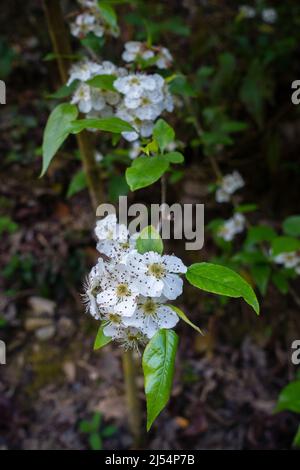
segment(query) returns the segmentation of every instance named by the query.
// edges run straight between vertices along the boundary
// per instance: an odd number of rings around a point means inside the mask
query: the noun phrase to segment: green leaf
[[[300,413],[300,379],[290,383],[285,387],[283,389],[280,393],[276,407],[274,411],[278,412],[286,410],[298,413]]]
[[[97,350],[103,347],[112,341],[112,338],[110,337],[105,336],[103,330],[106,325],[106,322],[102,322],[98,330],[97,335],[95,340],[93,349],[96,350]]]
[[[68,103],[64,103],[57,106],[51,113],[47,122],[46,127],[44,132],[42,150],[43,148],[43,164],[41,176],[43,176],[56,153],[68,136],[72,131],[71,122],[75,120],[79,114],[76,106]]]
[[[87,187],[87,184],[85,172],[83,170],[79,170],[73,177],[69,185],[67,196],[69,198],[73,196],[75,194],[81,191]]]
[[[274,229],[268,226],[261,225],[259,226],[250,227],[248,231],[246,240],[245,241],[244,246],[248,248],[251,247],[257,243],[259,243],[265,241],[270,242],[277,237],[277,235]]]
[[[293,446],[299,448],[300,446],[300,424],[298,428],[298,429],[293,441]]]
[[[152,184],[161,178],[162,175],[167,171],[169,167],[169,163],[160,157],[146,157],[142,156],[134,160],[131,167],[126,170],[126,179],[129,186],[132,191],[146,187]]]
[[[163,155],[163,158],[169,162],[169,163],[173,163],[175,164],[184,162],[184,157],[182,153],[176,151],[172,151],[172,152],[167,153]]]
[[[157,230],[152,226],[147,226],[142,230],[140,235],[136,241],[136,245],[137,251],[141,254],[151,251],[156,252],[162,255],[163,249],[163,242]]]
[[[0,216],[0,235],[5,232],[9,233],[13,233],[17,231],[19,227],[17,223],[16,223],[8,216]]]
[[[262,295],[265,295],[267,290],[268,284],[270,278],[271,272],[271,267],[268,265],[261,265],[257,264],[252,266],[251,271],[252,276],[260,291]]]
[[[285,234],[289,236],[296,237],[300,236],[300,215],[294,215],[296,216],[291,216],[285,219],[283,223],[283,230]]]
[[[284,295],[285,295],[288,293],[289,289],[289,285],[288,281],[284,275],[280,272],[274,272],[272,276],[272,280],[274,284],[280,292]]]
[[[169,307],[179,316],[182,320],[202,335],[203,335],[203,333],[199,327],[198,327],[193,323],[192,323],[183,311],[177,307],[172,305],[166,305]]]
[[[92,427],[95,432],[99,430],[102,419],[102,415],[99,411],[95,412],[91,422]]]
[[[166,405],[170,397],[174,373],[175,358],[178,344],[178,338],[175,332],[172,330],[161,329],[155,334],[146,347],[144,352],[142,361],[145,381],[145,390],[147,405],[147,432],[150,429],[155,419]]]
[[[245,77],[244,77],[240,91],[240,98],[247,110],[254,119],[259,127],[262,128],[264,120],[265,99],[269,97],[271,88],[264,64],[259,59],[255,58],[252,62]]]
[[[220,126],[220,131],[226,133],[231,133],[240,132],[245,130],[248,128],[248,124],[244,122],[240,121],[235,121],[225,120]]]
[[[76,89],[78,85],[78,80],[74,80],[70,85],[66,85],[66,84],[61,87],[55,92],[51,94],[47,95],[47,98],[54,99],[60,99],[65,98],[71,95]]]
[[[116,13],[114,9],[108,2],[104,1],[99,1],[98,3],[98,7],[104,20],[113,28],[117,27],[117,17]]]
[[[107,75],[99,75],[95,76],[91,79],[86,82],[89,85],[93,87],[102,89],[103,90],[116,91],[113,85],[113,84],[117,77],[114,75],[109,75],[105,74]]]
[[[71,132],[78,133],[87,128],[97,129],[102,131],[106,131],[114,133],[130,132],[134,131],[133,127],[125,121],[119,118],[115,117],[109,118],[102,118],[98,119],[94,118],[77,120],[72,122]]]
[[[82,420],[79,424],[79,430],[83,433],[90,433],[92,430],[92,425],[89,421],[85,420]]]
[[[223,266],[210,263],[197,263],[190,266],[187,271],[186,276],[187,280],[193,285],[205,291],[221,295],[237,298],[242,297],[254,310],[259,315],[259,306],[257,298],[252,288],[240,275],[228,268]]]
[[[117,429],[118,430],[116,426],[110,425],[111,426],[106,426],[103,430],[101,434],[102,434],[102,437],[110,437],[117,433]]]
[[[171,143],[174,141],[175,137],[175,133],[173,129],[165,120],[161,119],[159,119],[156,123],[153,130],[153,135],[158,144],[161,151],[162,152],[164,152],[165,148]]]
[[[194,88],[188,81],[186,77],[182,75],[180,75],[173,78],[175,79],[171,81],[169,88],[171,93],[173,94],[190,97],[195,97],[197,94]]]
[[[243,204],[235,207],[234,210],[236,212],[242,213],[246,213],[254,211],[258,208],[257,204]]]
[[[92,450],[102,450],[103,445],[102,444],[102,439],[99,433],[92,433],[89,437],[89,443]]]
[[[300,250],[300,242],[298,239],[286,236],[280,236],[272,240],[272,252],[274,256],[275,256],[281,253],[291,252]]]
[[[119,196],[123,195],[127,195],[129,191],[129,188],[125,178],[124,175],[114,175],[110,177],[108,184],[108,189],[109,197],[112,202],[114,202],[118,201]]]

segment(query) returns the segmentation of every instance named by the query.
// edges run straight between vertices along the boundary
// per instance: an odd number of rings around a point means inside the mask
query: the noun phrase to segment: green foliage
[[[272,252],[274,256],[275,256],[281,253],[290,252],[296,251],[300,249],[300,240],[297,239],[292,237],[285,236],[281,236],[273,239],[271,244],[272,248]]]
[[[169,166],[169,162],[164,159],[160,156],[150,157],[146,157],[142,156],[134,160],[130,168],[126,169],[126,180],[132,192],[133,191],[147,187],[159,180],[164,173],[168,170]]]
[[[111,175],[109,179],[108,186],[108,193],[109,197],[112,202],[118,201],[119,196],[127,195],[129,191],[129,187],[124,176],[122,175]]]
[[[84,434],[88,434],[88,439],[89,445],[92,450],[103,450],[103,439],[113,436],[117,432],[117,428],[111,425],[107,426],[103,425],[101,412],[95,412],[91,420],[84,420],[80,421],[79,426],[79,431]]]
[[[136,245],[137,251],[141,254],[151,251],[161,254],[163,253],[163,242],[159,234],[156,229],[152,226],[147,226],[141,231],[140,235],[136,241]]]
[[[170,163],[178,164],[179,163],[183,163],[184,161],[184,157],[180,152],[174,151],[172,152],[170,152],[163,155],[163,158]]]
[[[72,121],[71,126],[71,133],[78,133],[85,129],[96,129],[101,131],[105,131],[113,133],[129,132],[134,130],[130,124],[121,119],[117,117],[113,117],[109,118],[93,118],[76,120]]]
[[[11,234],[17,231],[19,227],[18,228],[18,224],[13,221],[10,217],[6,216],[0,216],[0,235],[1,235],[6,232]]]
[[[41,176],[43,176],[56,153],[68,136],[72,131],[72,122],[78,117],[78,111],[76,106],[68,103],[64,103],[59,105],[51,112],[45,128],[42,149],[43,147],[43,164]]]
[[[145,391],[147,403],[147,430],[149,431],[155,419],[166,405],[170,397],[174,373],[175,359],[178,343],[178,338],[175,332],[172,330],[161,329],[155,334],[146,347],[143,356],[143,368],[145,383]]]
[[[105,336],[103,330],[107,323],[105,321],[103,322],[102,322],[98,330],[95,340],[93,349],[96,350],[97,350],[103,347],[109,343],[110,343],[112,339],[109,337]]]
[[[290,383],[285,387],[283,389],[280,393],[276,407],[277,412],[288,410],[293,412],[300,413],[300,379]]]
[[[98,6],[102,16],[107,23],[113,28],[117,27],[117,17],[116,12],[112,5],[108,1],[104,0],[105,1],[100,0],[102,1],[98,1]]]
[[[223,266],[210,263],[197,263],[190,266],[187,271],[186,277],[189,282],[196,287],[205,291],[221,295],[237,298],[242,297],[254,310],[259,315],[259,305],[255,294],[252,288],[240,275],[228,268]]]
[[[294,215],[296,216],[291,216],[285,219],[283,223],[283,230],[285,234],[292,237],[296,237],[300,236],[300,216],[298,215]]]
[[[86,176],[84,171],[83,170],[79,170],[73,177],[69,185],[67,196],[69,198],[86,188],[87,186]]]
[[[153,135],[158,145],[161,152],[163,153],[168,145],[173,142],[175,138],[175,134],[174,130],[165,120],[161,119],[159,119],[156,123],[153,130]]]
[[[174,311],[179,317],[181,319],[195,330],[199,333],[202,334],[203,334],[199,327],[198,327],[193,323],[192,323],[183,311],[177,307],[173,305],[168,305],[170,308],[174,310]]]
[[[91,79],[86,82],[90,86],[104,90],[115,91],[114,85],[113,84],[117,77],[114,75],[97,75]]]

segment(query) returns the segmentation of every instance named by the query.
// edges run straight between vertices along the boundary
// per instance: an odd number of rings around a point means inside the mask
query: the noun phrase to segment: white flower
[[[272,8],[267,8],[262,11],[262,17],[263,21],[269,24],[272,24],[276,22],[278,16],[276,10]]]
[[[112,338],[119,342],[122,347],[126,350],[132,349],[139,353],[139,346],[143,346],[147,343],[147,339],[145,335],[138,329],[133,327],[119,327],[111,325],[104,327],[104,335]]]
[[[222,188],[218,188],[215,195],[216,197],[216,202],[221,203],[225,202],[229,202],[230,200],[230,195]]]
[[[162,47],[158,54],[158,58],[156,62],[157,67],[161,69],[165,69],[169,68],[173,61],[173,58],[171,54],[167,48],[163,47]]]
[[[222,238],[226,241],[232,241],[236,234],[243,232],[243,231],[245,227],[246,220],[244,216],[240,213],[236,213],[233,217],[224,222],[224,224],[219,228],[218,232],[218,236]]]
[[[93,32],[97,37],[102,37],[104,33],[104,29],[102,25],[96,22],[96,19],[94,15],[88,13],[84,13],[77,16],[74,23],[71,24],[71,32],[73,36],[81,38],[85,37],[88,33]]]
[[[150,338],[161,328],[165,328],[169,329],[174,327],[180,319],[171,307],[164,305],[165,299],[163,298],[148,298],[140,296],[137,303],[137,308],[134,314],[130,317],[126,317],[123,321],[126,326],[133,326],[139,329]]]
[[[223,177],[221,185],[222,189],[229,194],[232,194],[237,190],[241,188],[245,185],[244,181],[241,175],[236,171],[235,171],[231,174],[229,174]]]
[[[98,64],[94,62],[86,60],[83,60],[73,65],[70,70],[69,75],[69,79],[66,85],[70,85],[74,80],[79,80],[84,82],[88,80],[93,76],[99,74],[100,74],[101,66]]]
[[[154,46],[150,46],[146,43],[135,41],[130,41],[124,44],[125,49],[122,55],[122,59],[126,62],[130,63],[135,61],[140,58],[146,61],[155,57],[156,57],[155,63],[151,62],[151,65],[155,65],[161,69],[166,69],[172,64],[173,58],[168,49],[164,47]]]
[[[91,87],[85,84],[81,84],[77,89],[74,94],[71,101],[72,104],[77,104],[79,109],[82,113],[88,113],[92,110],[93,106],[91,91]]]
[[[183,281],[178,275],[178,273],[185,273],[187,269],[179,258],[173,255],[172,256],[166,255],[162,256],[154,252],[148,252],[142,255],[137,252],[133,251],[127,257],[125,262],[131,275],[135,278],[135,284],[141,295],[152,297],[157,297],[164,295],[167,299],[174,300],[182,293],[183,285]]]
[[[251,19],[255,17],[256,15],[256,9],[251,6],[247,5],[243,5],[239,7],[239,11],[241,15],[245,18]]]
[[[228,219],[219,229],[218,232],[218,236],[226,241],[232,241],[236,233],[234,223],[232,219]]]
[[[96,153],[95,151],[95,161],[98,163],[102,162],[104,158],[103,154],[102,153],[97,151]]]
[[[295,268],[300,262],[300,256],[295,252],[285,252],[274,256],[274,259],[275,263],[279,264],[283,264],[285,268]]]
[[[136,286],[136,283],[132,280],[128,271],[125,265],[121,264],[115,265],[109,267],[110,277],[109,285],[101,292],[97,296],[97,302],[99,309],[104,308],[109,308],[114,307],[114,311],[119,314],[125,316],[131,316],[134,312],[136,308],[139,291]]]
[[[101,290],[107,286],[107,276],[106,265],[102,259],[99,259],[97,264],[93,267],[86,280],[84,284],[84,289],[85,291],[83,295],[83,303],[85,304],[86,310],[89,313],[96,319],[100,319],[101,315],[97,304],[96,297]]]
[[[115,214],[109,214],[103,219],[97,221],[95,229],[95,233],[99,241],[113,240],[117,240],[121,242],[127,241],[128,235],[128,231],[126,226],[122,224],[117,224],[117,218]]]
[[[232,221],[233,220],[235,231],[235,233],[239,233],[243,232],[244,228],[245,228],[246,220],[243,214],[239,213],[234,214]]]
[[[137,140],[133,142],[130,149],[129,150],[129,156],[132,160],[138,157],[141,153],[141,144],[139,140]]]
[[[127,96],[127,98],[132,99],[140,98],[145,90],[151,91],[155,90],[156,86],[156,80],[151,75],[141,74],[129,74],[128,76],[117,78],[114,83],[114,87],[121,93]]]
[[[230,201],[230,196],[236,191],[241,188],[245,185],[245,183],[242,177],[239,172],[235,171],[231,174],[225,175],[222,179],[219,187],[216,192],[216,201],[220,203]]]

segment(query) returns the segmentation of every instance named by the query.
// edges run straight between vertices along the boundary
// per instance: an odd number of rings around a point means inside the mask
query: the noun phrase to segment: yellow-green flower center
[[[150,298],[145,301],[145,302],[142,306],[142,308],[145,314],[148,315],[154,315],[156,312],[157,306],[155,302]]]
[[[161,279],[165,274],[165,269],[162,264],[157,263],[153,263],[148,266],[148,272],[151,276],[152,275],[158,279]]]
[[[118,297],[124,297],[130,295],[130,292],[127,284],[120,284],[117,286],[116,293]]]

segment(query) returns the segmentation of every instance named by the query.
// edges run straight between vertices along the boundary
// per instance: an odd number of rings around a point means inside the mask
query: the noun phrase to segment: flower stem
[[[69,35],[65,24],[60,2],[60,0],[43,0],[44,8],[50,37],[58,66],[61,80],[63,84],[67,82],[70,62],[68,57],[72,57],[72,53]],[[104,200],[103,189],[99,169],[97,166],[94,155],[94,147],[87,130],[76,135],[76,137],[82,160],[92,204],[94,209]]]
[[[129,424],[133,439],[133,445],[135,449],[141,448],[143,442],[143,438],[141,414],[140,402],[138,396],[138,392],[136,380],[137,376],[137,369],[131,349],[124,352],[122,357],[123,361],[123,368],[125,383],[125,387],[127,404],[128,410]]]

